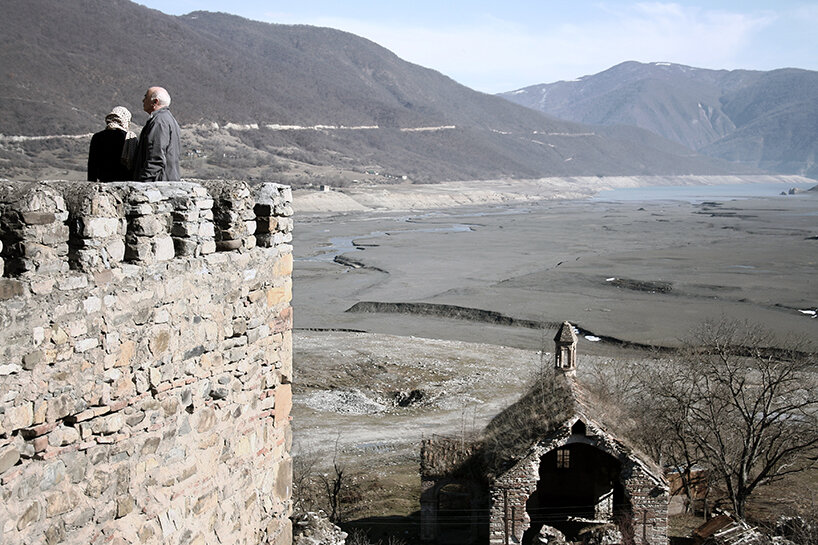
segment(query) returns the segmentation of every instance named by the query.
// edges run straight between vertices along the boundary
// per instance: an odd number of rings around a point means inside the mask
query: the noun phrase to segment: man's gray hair
[[[151,100],[156,99],[161,107],[168,107],[171,102],[171,98],[169,94],[165,89],[160,87],[156,87],[150,97]]]

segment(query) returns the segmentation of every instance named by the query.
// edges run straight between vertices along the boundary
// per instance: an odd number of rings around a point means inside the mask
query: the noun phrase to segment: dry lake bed
[[[538,350],[542,332],[526,322],[560,322],[567,320],[596,336],[644,344],[674,345],[703,319],[736,318],[764,323],[784,335],[814,336],[818,322],[811,313],[818,305],[818,283],[814,280],[818,258],[818,191],[780,197],[773,187],[769,197],[748,199],[672,197],[636,200],[634,195],[576,200],[550,200],[533,203],[463,207],[416,212],[384,211],[298,216],[295,238],[294,306],[296,328],[345,330],[489,343]],[[472,309],[456,320],[453,307]],[[497,315],[519,321],[507,327]]]
[[[294,246],[294,422],[296,452],[338,450],[351,465],[387,467],[391,464],[414,476],[420,437],[434,433],[451,434],[480,429],[488,419],[520,394],[527,380],[543,362],[550,363],[551,340],[555,324],[567,319],[581,328],[579,365],[595,365],[611,357],[640,357],[639,345],[675,346],[704,320],[734,319],[750,321],[768,327],[782,344],[792,338],[818,340],[818,281],[818,190],[780,197],[789,187],[781,184],[766,193],[757,187],[752,198],[735,198],[740,189],[675,193],[668,189],[652,195],[622,192],[596,198],[532,200],[407,211],[392,209],[297,213]]]

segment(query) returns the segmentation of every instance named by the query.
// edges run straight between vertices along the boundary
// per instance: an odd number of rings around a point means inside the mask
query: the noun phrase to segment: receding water
[[[462,232],[466,232],[471,230],[470,226],[466,224],[452,224],[446,226],[423,228],[392,230],[390,231],[374,231],[367,234],[353,236],[337,237],[331,237],[329,240],[330,245],[324,249],[321,253],[315,256],[307,258],[298,258],[295,260],[306,261],[319,261],[330,262],[334,260],[336,256],[362,250],[355,244],[370,239],[378,239],[390,235],[396,235],[408,233]]]
[[[678,200],[690,202],[698,202],[716,199],[736,199],[779,196],[783,192],[787,192],[792,188],[804,191],[818,185],[818,181],[814,182],[797,184],[773,183],[741,184],[711,185],[659,186],[652,186],[632,188],[622,188],[600,191],[593,199],[600,201],[635,201]],[[786,195],[790,198],[797,197],[797,195]]]

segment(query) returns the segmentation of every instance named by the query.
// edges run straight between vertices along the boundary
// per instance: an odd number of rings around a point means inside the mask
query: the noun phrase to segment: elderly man
[[[140,134],[139,140],[134,161],[134,180],[141,181],[157,181],[180,180],[179,160],[181,151],[180,140],[180,127],[168,108],[171,101],[169,93],[163,87],[151,87],[146,91],[143,101],[143,110],[150,115]]]

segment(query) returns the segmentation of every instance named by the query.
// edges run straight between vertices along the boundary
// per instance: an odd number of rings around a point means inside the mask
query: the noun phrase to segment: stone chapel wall
[[[275,184],[249,185],[243,182],[89,183],[0,181],[0,490],[0,545],[37,543],[96,544],[291,543],[291,432],[289,420],[292,370],[291,328],[292,214],[290,188]]]
[[[628,515],[625,523],[631,535],[624,538],[635,545],[667,545],[668,518],[667,514],[669,489],[663,480],[652,475],[632,453],[625,449],[611,436],[595,426],[587,423],[594,439],[588,443],[618,459],[622,466],[620,479],[627,497]],[[536,445],[528,455],[493,483],[490,488],[489,541],[490,545],[503,545],[520,542],[525,531],[532,524],[525,504],[537,488],[541,458],[545,453],[568,444],[572,428],[566,424]]]

